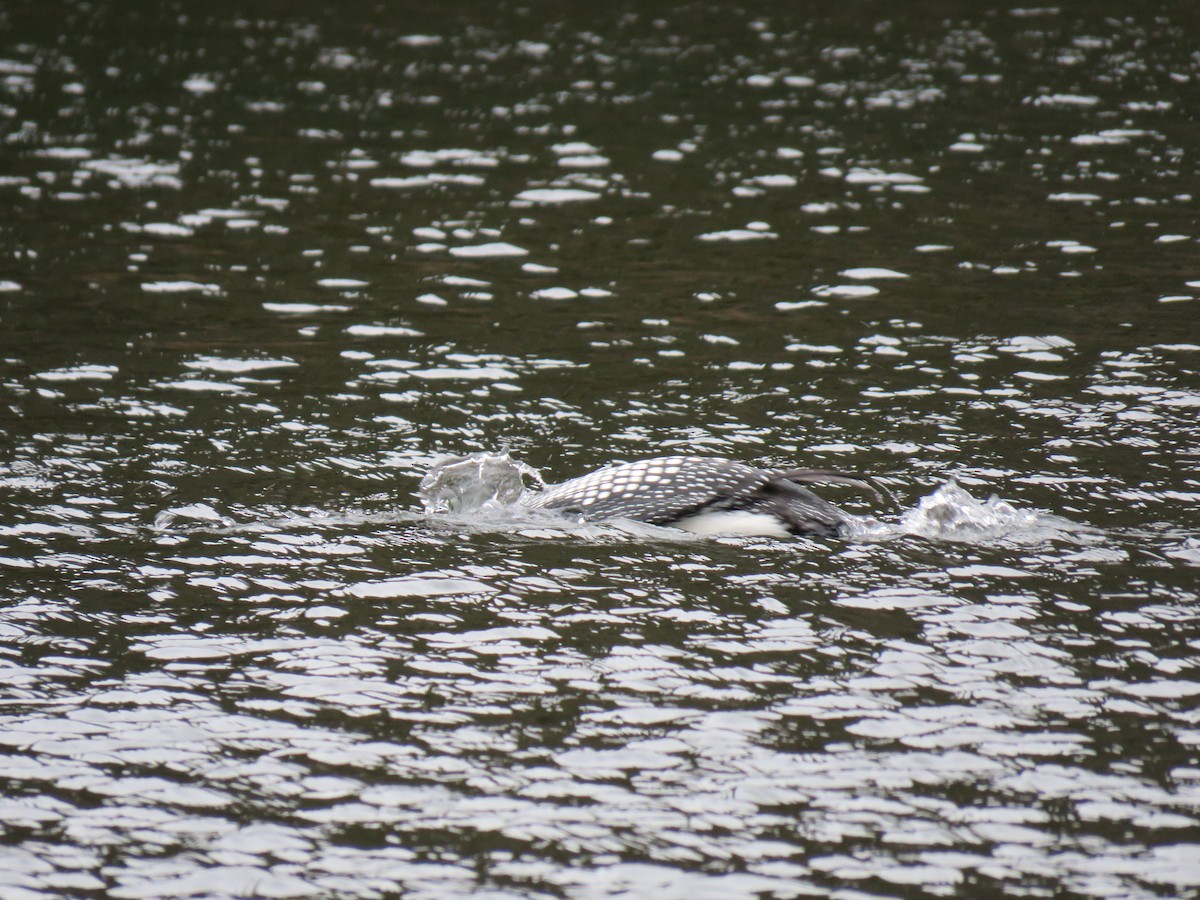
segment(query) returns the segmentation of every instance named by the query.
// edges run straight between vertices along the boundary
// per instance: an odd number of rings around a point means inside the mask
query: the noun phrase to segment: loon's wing
[[[772,477],[760,490],[755,500],[755,506],[765,507],[775,514],[793,534],[812,535],[833,535],[850,519],[850,515],[835,505],[823,499],[796,483],[789,472]],[[852,482],[857,480],[846,478]]]
[[[524,497],[521,502],[528,507],[576,512],[590,518],[627,518],[654,524],[668,524],[708,508],[739,508],[774,477],[774,473],[726,459],[695,457],[664,457],[604,468]]]

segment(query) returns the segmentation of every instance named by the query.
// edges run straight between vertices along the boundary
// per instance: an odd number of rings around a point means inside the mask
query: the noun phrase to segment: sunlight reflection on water
[[[0,224],[4,451],[0,455],[0,893],[5,897],[676,897],[1014,895],[1133,898],[1189,895],[1200,887],[1200,721],[1196,707],[1198,369],[1191,96],[1199,72],[1185,15],[1100,2],[1086,17],[1057,7],[899,19],[880,3],[813,12],[708,6],[539,13],[470,3],[393,15],[301,3],[284,12],[109,8],[66,0],[6,11],[0,80],[9,216]],[[874,472],[901,498],[899,513],[822,485],[855,516],[841,539],[709,537],[629,521],[587,522],[510,506],[513,491],[627,460],[675,454]],[[528,467],[500,492],[451,493],[427,512],[414,492],[436,457],[507,446]]]

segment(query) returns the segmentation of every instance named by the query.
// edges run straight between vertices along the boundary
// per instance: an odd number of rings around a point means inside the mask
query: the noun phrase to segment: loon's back
[[[848,476],[810,470],[762,469],[727,459],[677,456],[657,458],[607,467],[538,492],[525,494],[519,502],[528,507],[578,513],[587,519],[626,518],[661,525],[670,525],[701,533],[786,535],[795,534],[834,534],[850,515],[801,486],[799,482],[838,481],[870,486]]]

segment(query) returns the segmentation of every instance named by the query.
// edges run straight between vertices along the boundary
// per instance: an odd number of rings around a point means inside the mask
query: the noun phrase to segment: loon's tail
[[[797,483],[837,483],[851,485],[868,491],[880,502],[888,502],[899,510],[899,504],[896,498],[885,486],[863,478],[826,470],[795,469],[780,472],[778,477]]]

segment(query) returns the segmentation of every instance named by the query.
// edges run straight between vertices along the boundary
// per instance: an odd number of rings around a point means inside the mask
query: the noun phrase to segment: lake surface
[[[966,2],[802,4],[46,3],[0,7],[0,386],[0,895],[6,897],[670,898],[1179,897],[1200,891],[1200,269],[1196,164],[1199,12],[1190,5],[1096,3],[988,11]],[[554,483],[613,461],[682,453],[875,474],[900,498],[899,512],[834,486],[820,492],[863,518],[862,533],[839,539],[700,538],[662,527],[533,519],[502,508],[427,516],[413,492],[436,456],[506,448]]]

